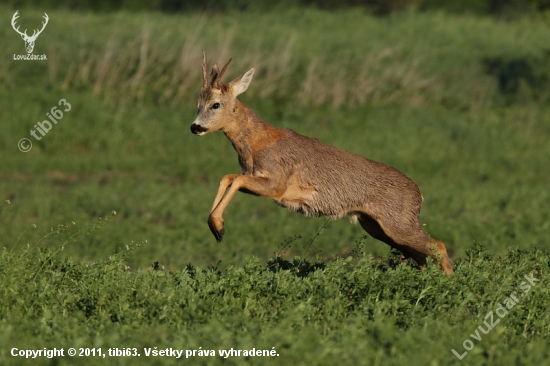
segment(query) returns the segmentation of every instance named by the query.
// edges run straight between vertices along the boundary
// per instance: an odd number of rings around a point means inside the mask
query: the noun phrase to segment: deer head
[[[44,29],[47,24],[49,19],[46,13],[44,17],[45,21],[41,24],[43,24],[42,29],[38,30],[34,30],[32,36],[28,36],[26,33],[27,29],[23,32],[19,31],[19,27],[16,28],[16,20],[19,16],[17,10],[16,13],[13,15],[11,23],[14,30],[19,34],[20,34],[25,43],[25,47],[28,54],[32,53],[36,40],[38,36]]]
[[[252,79],[254,72],[254,67],[243,75],[227,84],[222,84],[221,79],[232,59],[227,62],[220,72],[216,64],[213,65],[210,75],[210,82],[207,73],[207,64],[206,55],[203,49],[203,60],[202,64],[203,80],[203,86],[200,93],[198,104],[197,116],[191,127],[191,132],[200,136],[218,130],[223,130],[226,122],[232,120],[237,96],[246,91]]]

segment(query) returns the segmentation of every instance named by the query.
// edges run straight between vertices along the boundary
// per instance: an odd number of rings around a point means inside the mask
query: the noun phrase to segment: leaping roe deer
[[[203,49],[203,86],[199,95],[197,116],[190,128],[192,133],[201,136],[211,132],[221,130],[231,142],[238,155],[242,173],[225,175],[221,180],[208,220],[208,224],[217,241],[221,241],[224,234],[224,223],[223,214],[230,201],[238,191],[271,198],[279,205],[309,216],[328,216],[332,218],[340,218],[347,215],[354,221],[358,221],[364,230],[373,237],[399,250],[407,257],[411,257],[424,269],[428,257],[441,260],[440,265],[447,275],[452,274],[452,265],[443,243],[428,236],[423,230],[419,220],[419,215],[423,198],[416,184],[395,168],[325,144],[315,139],[301,135],[289,129],[279,129],[262,120],[253,110],[239,101],[236,96],[246,91],[253,77],[254,68],[227,84],[222,83],[221,79],[230,61],[221,70],[214,64],[208,81],[206,56]]]

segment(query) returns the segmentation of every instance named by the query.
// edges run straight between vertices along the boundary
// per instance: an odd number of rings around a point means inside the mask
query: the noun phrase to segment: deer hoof
[[[208,224],[210,229],[212,233],[215,237],[218,243],[221,242],[225,231],[224,226],[223,219],[215,219],[211,216],[209,216],[208,220]]]

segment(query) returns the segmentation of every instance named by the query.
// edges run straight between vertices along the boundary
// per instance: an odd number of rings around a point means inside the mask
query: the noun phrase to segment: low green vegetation
[[[144,358],[144,348],[189,350],[276,349],[278,358],[193,357],[193,364],[400,364],[413,361],[419,364],[541,364],[548,356],[548,265],[550,153],[550,88],[549,23],[546,14],[506,21],[441,13],[399,13],[377,19],[358,9],[333,12],[294,9],[275,13],[188,14],[124,13],[95,14],[48,10],[50,22],[35,44],[35,54],[47,54],[48,61],[14,61],[12,55],[25,54],[23,40],[9,27],[0,28],[4,52],[0,60],[0,198],[11,202],[0,206],[0,273],[4,285],[0,295],[0,364],[22,364],[10,349],[74,348],[138,348]],[[238,194],[225,212],[226,235],[218,245],[205,222],[221,176],[239,171],[236,154],[222,133],[199,137],[190,134],[201,78],[201,48],[219,65],[233,58],[225,78],[232,79],[255,66],[255,79],[240,99],[273,125],[292,129],[325,142],[397,167],[419,184],[425,200],[421,218],[431,236],[446,243],[457,273],[448,279],[435,264],[422,272],[345,220],[331,222],[304,217],[280,208],[267,199]],[[478,340],[471,337],[490,313],[526,280],[525,275],[539,278],[495,328]],[[63,98],[72,106],[39,142],[29,133]],[[32,364],[105,363],[97,358],[32,359]],[[43,11],[27,8],[18,21],[25,27],[40,23]],[[463,354],[467,338],[475,345],[461,362],[450,350]],[[21,138],[32,140],[32,149],[24,154],[17,147]],[[149,364],[168,364],[178,362],[171,358],[146,358]],[[136,364],[135,358],[110,358],[111,363]],[[4,6],[1,13],[11,15],[16,11]]]
[[[370,365],[398,365],[408,362],[437,365],[458,364],[460,358],[469,365],[501,365],[510,363],[526,365],[543,364],[550,356],[547,344],[550,326],[547,304],[549,289],[545,281],[548,275],[548,254],[537,249],[528,251],[512,250],[502,256],[494,256],[478,246],[456,261],[455,276],[445,277],[436,265],[430,265],[426,271],[419,271],[391,256],[376,259],[361,252],[361,245],[355,248],[354,255],[326,263],[296,257],[292,263],[278,257],[272,258],[268,265],[257,259],[251,259],[241,266],[228,266],[223,272],[214,267],[202,270],[190,264],[176,270],[167,270],[157,263],[146,269],[134,271],[127,266],[127,259],[141,249],[134,243],[119,252],[104,259],[86,263],[59,256],[61,248],[43,249],[39,246],[1,252],[0,268],[4,283],[0,296],[0,314],[2,318],[0,360],[3,365],[22,365],[22,357],[12,357],[12,350],[64,348],[65,356],[56,358],[56,364],[173,364],[184,362],[200,365],[231,364],[297,364],[333,365],[339,363]],[[225,356],[220,352],[232,350],[275,350],[277,355],[266,357]],[[68,348],[93,348],[107,357],[68,357]],[[159,357],[146,356],[147,350],[173,349],[183,352],[181,356]],[[78,231],[64,225],[54,237],[79,237]],[[128,350],[134,357],[111,357],[115,348]],[[53,364],[52,360],[44,357],[31,360],[33,365]]]

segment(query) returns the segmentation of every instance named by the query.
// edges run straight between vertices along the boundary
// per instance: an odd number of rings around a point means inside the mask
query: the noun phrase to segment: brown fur
[[[448,276],[452,271],[452,265],[443,243],[429,237],[423,230],[419,220],[422,198],[419,188],[414,182],[395,168],[325,144],[315,139],[301,135],[289,129],[280,129],[270,125],[259,117],[248,107],[236,99],[237,95],[245,91],[252,78],[253,69],[228,84],[220,84],[216,65],[211,74],[213,79],[210,84],[206,79],[200,95],[197,118],[191,128],[194,133],[201,134],[221,130],[231,142],[238,155],[242,173],[226,175],[222,179],[208,221],[209,227],[219,242],[224,235],[223,212],[237,191],[254,194],[271,198],[279,205],[309,216],[328,216],[332,218],[340,218],[347,215],[358,221],[362,228],[372,236],[403,252],[407,256],[413,258],[423,269],[427,256],[434,258],[439,254],[441,266]],[[202,65],[205,76],[206,56]],[[218,103],[220,108],[214,108],[214,103]]]

